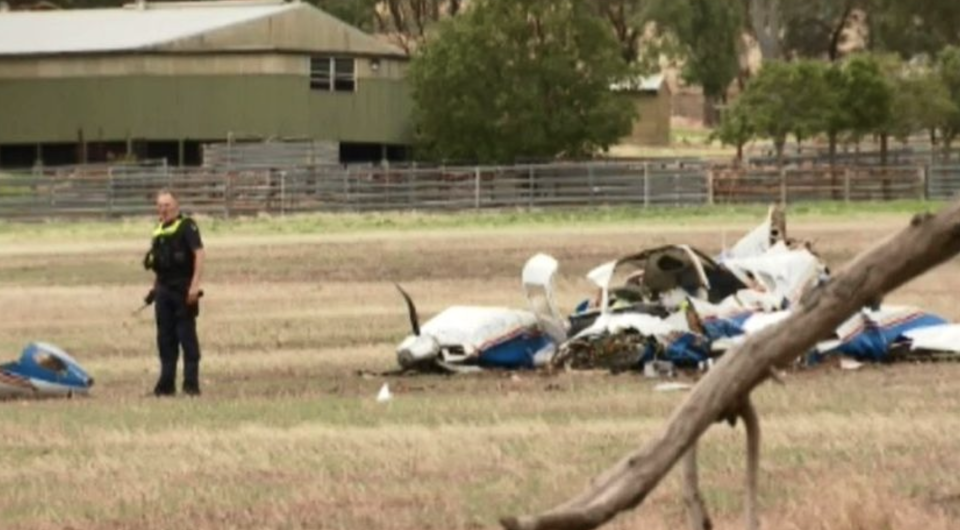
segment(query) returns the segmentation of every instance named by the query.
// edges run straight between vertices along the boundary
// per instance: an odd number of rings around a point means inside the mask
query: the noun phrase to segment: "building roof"
[[[398,50],[307,4],[286,3],[282,0],[217,0],[219,1],[150,3],[143,1],[117,8],[44,11],[0,12],[0,55],[82,54],[139,51],[191,51],[191,46],[182,45],[187,41],[247,24],[261,22],[281,16],[300,17],[322,25],[323,29],[347,35],[357,52],[398,56]],[[243,51],[271,50],[279,48],[269,38],[260,43],[243,42]]]
[[[638,76],[622,80],[612,84],[610,87],[612,91],[636,92],[657,93],[665,86],[665,76],[661,73],[644,77]]]

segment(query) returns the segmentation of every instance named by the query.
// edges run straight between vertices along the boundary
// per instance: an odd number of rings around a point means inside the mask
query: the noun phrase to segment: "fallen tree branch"
[[[713,524],[705,505],[699,486],[698,456],[698,447],[695,443],[683,457],[683,478],[682,476],[683,497],[686,509],[688,521],[688,529],[693,530],[712,530]]]
[[[915,216],[909,226],[891,238],[855,259],[830,281],[807,294],[786,320],[751,337],[738,347],[727,353],[705,376],[670,417],[664,430],[638,450],[628,455],[593,481],[590,487],[572,499],[540,515],[507,517],[500,521],[508,530],[579,530],[599,527],[621,512],[638,506],[709,426],[765,379],[772,367],[785,365],[812,348],[818,341],[826,339],[839,325],[864,306],[960,252],[960,203],[954,203],[936,216],[928,214]]]
[[[738,418],[743,420],[746,433],[746,464],[745,499],[745,520],[747,530],[757,530],[759,526],[757,503],[760,437],[759,417],[749,397],[732,410],[728,411],[720,421],[728,421],[734,428]],[[699,443],[695,442],[683,457],[683,473],[682,477],[683,497],[686,508],[689,530],[713,530],[713,525],[700,490],[697,455]]]

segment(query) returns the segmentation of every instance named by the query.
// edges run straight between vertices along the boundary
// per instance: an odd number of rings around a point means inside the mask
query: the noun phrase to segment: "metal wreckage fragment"
[[[587,336],[573,339],[562,344],[551,364],[556,367],[578,370],[593,370],[602,369],[617,373],[631,370],[636,368],[650,348],[662,351],[662,347],[653,338],[634,331],[629,331],[623,333]]]
[[[70,397],[88,394],[93,385],[94,381],[77,361],[61,348],[47,343],[38,342],[29,344],[23,349],[19,360],[0,365],[0,399],[8,398],[53,397]]]

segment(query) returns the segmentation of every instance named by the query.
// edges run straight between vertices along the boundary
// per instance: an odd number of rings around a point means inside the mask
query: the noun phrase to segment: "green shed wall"
[[[309,138],[347,142],[406,144],[410,141],[409,119],[412,103],[405,80],[358,78],[356,92],[322,92],[309,90],[307,77],[302,75],[197,75],[193,76],[127,76],[90,78],[0,79],[0,144],[55,142],[77,142],[81,129],[85,141],[136,139],[156,140],[225,138],[227,134]]]
[[[621,93],[621,97],[629,98],[632,102],[636,113],[630,134],[621,140],[622,143],[643,146],[666,146],[670,144],[671,123],[671,104],[669,92],[662,90],[657,94],[643,93]]]

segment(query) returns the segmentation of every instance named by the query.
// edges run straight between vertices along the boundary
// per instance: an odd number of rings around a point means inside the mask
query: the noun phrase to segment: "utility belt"
[[[200,312],[200,303],[199,298],[194,304],[189,304],[187,300],[189,289],[189,282],[182,284],[171,285],[158,282],[155,287],[154,294],[156,298],[166,298],[176,300],[177,306],[176,312],[178,317],[187,316],[194,318],[198,317]],[[202,298],[204,293],[201,289],[198,297]]]
[[[192,279],[160,279],[157,281],[156,288],[165,294],[174,294],[186,296],[189,291],[189,287]]]

